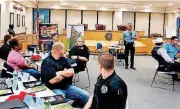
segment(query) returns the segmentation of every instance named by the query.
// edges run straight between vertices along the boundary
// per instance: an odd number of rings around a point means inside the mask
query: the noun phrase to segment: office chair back
[[[101,43],[97,43],[96,48],[97,49],[102,49],[103,47],[103,45]]]

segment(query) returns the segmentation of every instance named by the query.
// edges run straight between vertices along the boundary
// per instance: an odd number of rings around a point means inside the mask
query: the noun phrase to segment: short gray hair
[[[64,44],[61,42],[55,42],[52,47],[52,51],[54,49],[63,49],[64,48]]]

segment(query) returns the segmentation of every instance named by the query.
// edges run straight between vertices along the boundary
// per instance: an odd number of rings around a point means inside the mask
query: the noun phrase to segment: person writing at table
[[[163,47],[167,52],[170,58],[174,60],[178,59],[176,58],[179,57],[180,57],[179,53],[180,51],[180,50],[177,45],[178,43],[178,37],[174,36],[172,36],[171,39],[171,41],[167,43],[164,44]]]
[[[136,32],[134,31],[132,31],[132,25],[130,22],[127,27],[127,32],[126,30],[123,34],[123,38],[125,46],[125,69],[128,69],[129,63],[128,65],[128,60],[129,52],[130,50],[131,56],[131,60],[130,58],[131,62],[130,68],[136,70],[134,66],[134,59],[135,49],[135,45],[134,40],[139,38],[136,36]]]
[[[72,79],[74,74],[74,70],[72,69],[67,60],[64,56],[64,44],[60,42],[55,42],[52,47],[52,53],[45,59],[44,59],[42,64],[41,69],[42,82],[44,82],[46,86],[52,90],[53,90],[54,93],[58,95],[62,95],[67,98],[76,101],[73,103],[73,107],[77,107],[82,108],[87,102],[89,98],[89,96],[88,92],[77,87],[72,85]]]
[[[40,79],[40,73],[30,65],[26,63],[25,59],[21,53],[20,52],[22,49],[22,43],[18,40],[15,38],[13,39],[11,39],[9,43],[12,49],[9,53],[7,60],[7,64],[13,68],[14,70],[19,71],[26,72],[24,73],[29,73],[29,74],[37,79]]]

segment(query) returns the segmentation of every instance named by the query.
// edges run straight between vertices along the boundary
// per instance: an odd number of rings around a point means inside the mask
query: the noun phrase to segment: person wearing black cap
[[[127,87],[124,81],[117,75],[115,70],[114,69],[114,58],[112,54],[108,53],[102,53],[98,58],[100,70],[100,75],[97,80],[97,82],[95,85],[94,93],[92,97],[89,100],[85,107],[85,109],[125,109],[126,107],[126,102],[128,93],[127,91]]]

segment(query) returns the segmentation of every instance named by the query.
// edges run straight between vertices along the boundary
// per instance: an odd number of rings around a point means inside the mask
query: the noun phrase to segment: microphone
[[[130,32],[130,36],[132,36],[132,32]]]

